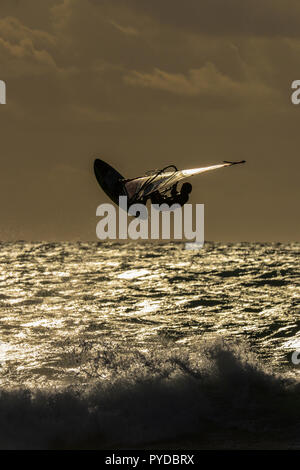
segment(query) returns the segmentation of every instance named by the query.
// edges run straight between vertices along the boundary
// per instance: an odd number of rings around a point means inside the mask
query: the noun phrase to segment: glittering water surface
[[[126,448],[154,446],[166,448],[166,442],[177,448],[264,448],[269,447],[300,448],[300,394],[299,367],[291,362],[291,353],[300,349],[299,280],[299,244],[220,244],[206,243],[202,250],[185,250],[182,244],[34,243],[1,243],[0,251],[0,448]]]
[[[31,385],[65,384],[79,380],[79,368],[66,353],[77,347],[81,350],[84,342],[113,346],[123,351],[129,348],[158,351],[168,343],[168,348],[178,349],[182,345],[188,346],[218,337],[228,341],[244,340],[257,355],[277,368],[291,369],[290,352],[300,347],[298,298],[299,261],[297,244],[207,244],[200,250],[185,250],[181,244],[135,244],[59,243],[19,243],[1,243],[0,256],[0,352],[2,371],[2,384],[11,385],[19,383]]]

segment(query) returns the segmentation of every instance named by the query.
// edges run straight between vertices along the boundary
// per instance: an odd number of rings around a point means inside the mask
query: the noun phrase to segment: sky
[[[246,164],[194,177],[191,202],[205,204],[205,239],[219,241],[271,241],[286,242],[299,240],[300,107],[291,103],[291,83],[300,78],[300,2],[295,0],[90,0],[0,0],[0,80],[5,80],[7,89],[6,104],[0,106],[1,161],[0,186],[0,240],[96,240],[96,206],[109,200],[96,183],[93,173],[93,159],[97,157],[107,161],[126,177],[138,176],[149,170],[174,164],[179,168],[193,168],[229,160],[247,160]]]

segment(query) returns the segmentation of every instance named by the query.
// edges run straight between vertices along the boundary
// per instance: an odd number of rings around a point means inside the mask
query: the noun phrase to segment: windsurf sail
[[[200,168],[182,170],[178,170],[174,165],[167,167],[162,170],[152,174],[131,179],[123,180],[128,197],[130,201],[137,201],[143,198],[150,196],[153,192],[158,191],[161,193],[165,193],[175,184],[186,178],[202,173],[225,167],[234,165],[235,164],[243,163],[246,161],[232,162],[227,161],[220,164],[218,164]]]

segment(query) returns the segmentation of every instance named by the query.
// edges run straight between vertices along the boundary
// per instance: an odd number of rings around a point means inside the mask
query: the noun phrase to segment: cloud
[[[124,77],[125,82],[131,85],[135,85],[150,88],[158,89],[177,94],[192,96],[213,92],[217,94],[220,87],[231,88],[235,85],[229,78],[219,73],[214,65],[209,63],[198,69],[190,70],[187,75],[180,73],[168,73],[162,70],[156,68],[152,73],[143,73],[134,71]]]
[[[36,50],[31,40],[24,38],[17,44],[12,44],[0,38],[0,55],[5,77],[30,75],[34,75],[44,73],[48,73],[52,70],[58,70],[57,66],[54,60],[48,52],[44,50]]]
[[[134,28],[128,26],[126,27],[122,26],[116,22],[112,20],[108,22],[113,26],[119,31],[127,35],[130,35],[135,36],[139,35],[139,32]]]
[[[186,74],[180,73],[170,73],[156,68],[152,73],[145,73],[134,71],[124,77],[124,81],[129,85],[155,89],[189,97],[204,96],[208,97],[241,98],[257,94],[258,98],[264,95],[269,96],[273,93],[268,87],[258,82],[236,81],[220,72],[214,64],[208,62],[202,67],[198,69],[191,69]]]
[[[44,31],[32,29],[22,24],[17,18],[7,17],[0,20],[0,55],[3,72],[6,78],[11,77],[31,75],[32,76],[49,73],[54,71],[61,73],[63,70],[57,64],[50,50],[55,50],[56,42],[54,36]]]
[[[22,39],[27,38],[31,40],[37,48],[45,48],[55,45],[55,40],[54,36],[49,33],[45,31],[36,29],[32,29],[28,27],[23,24],[16,18],[8,16],[4,18],[0,19],[0,37],[5,38],[14,44],[20,42]]]

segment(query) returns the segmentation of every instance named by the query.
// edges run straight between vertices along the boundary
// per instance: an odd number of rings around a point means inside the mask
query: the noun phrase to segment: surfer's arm
[[[178,195],[177,187],[177,183],[176,183],[172,186],[171,191],[171,196],[174,197]]]

